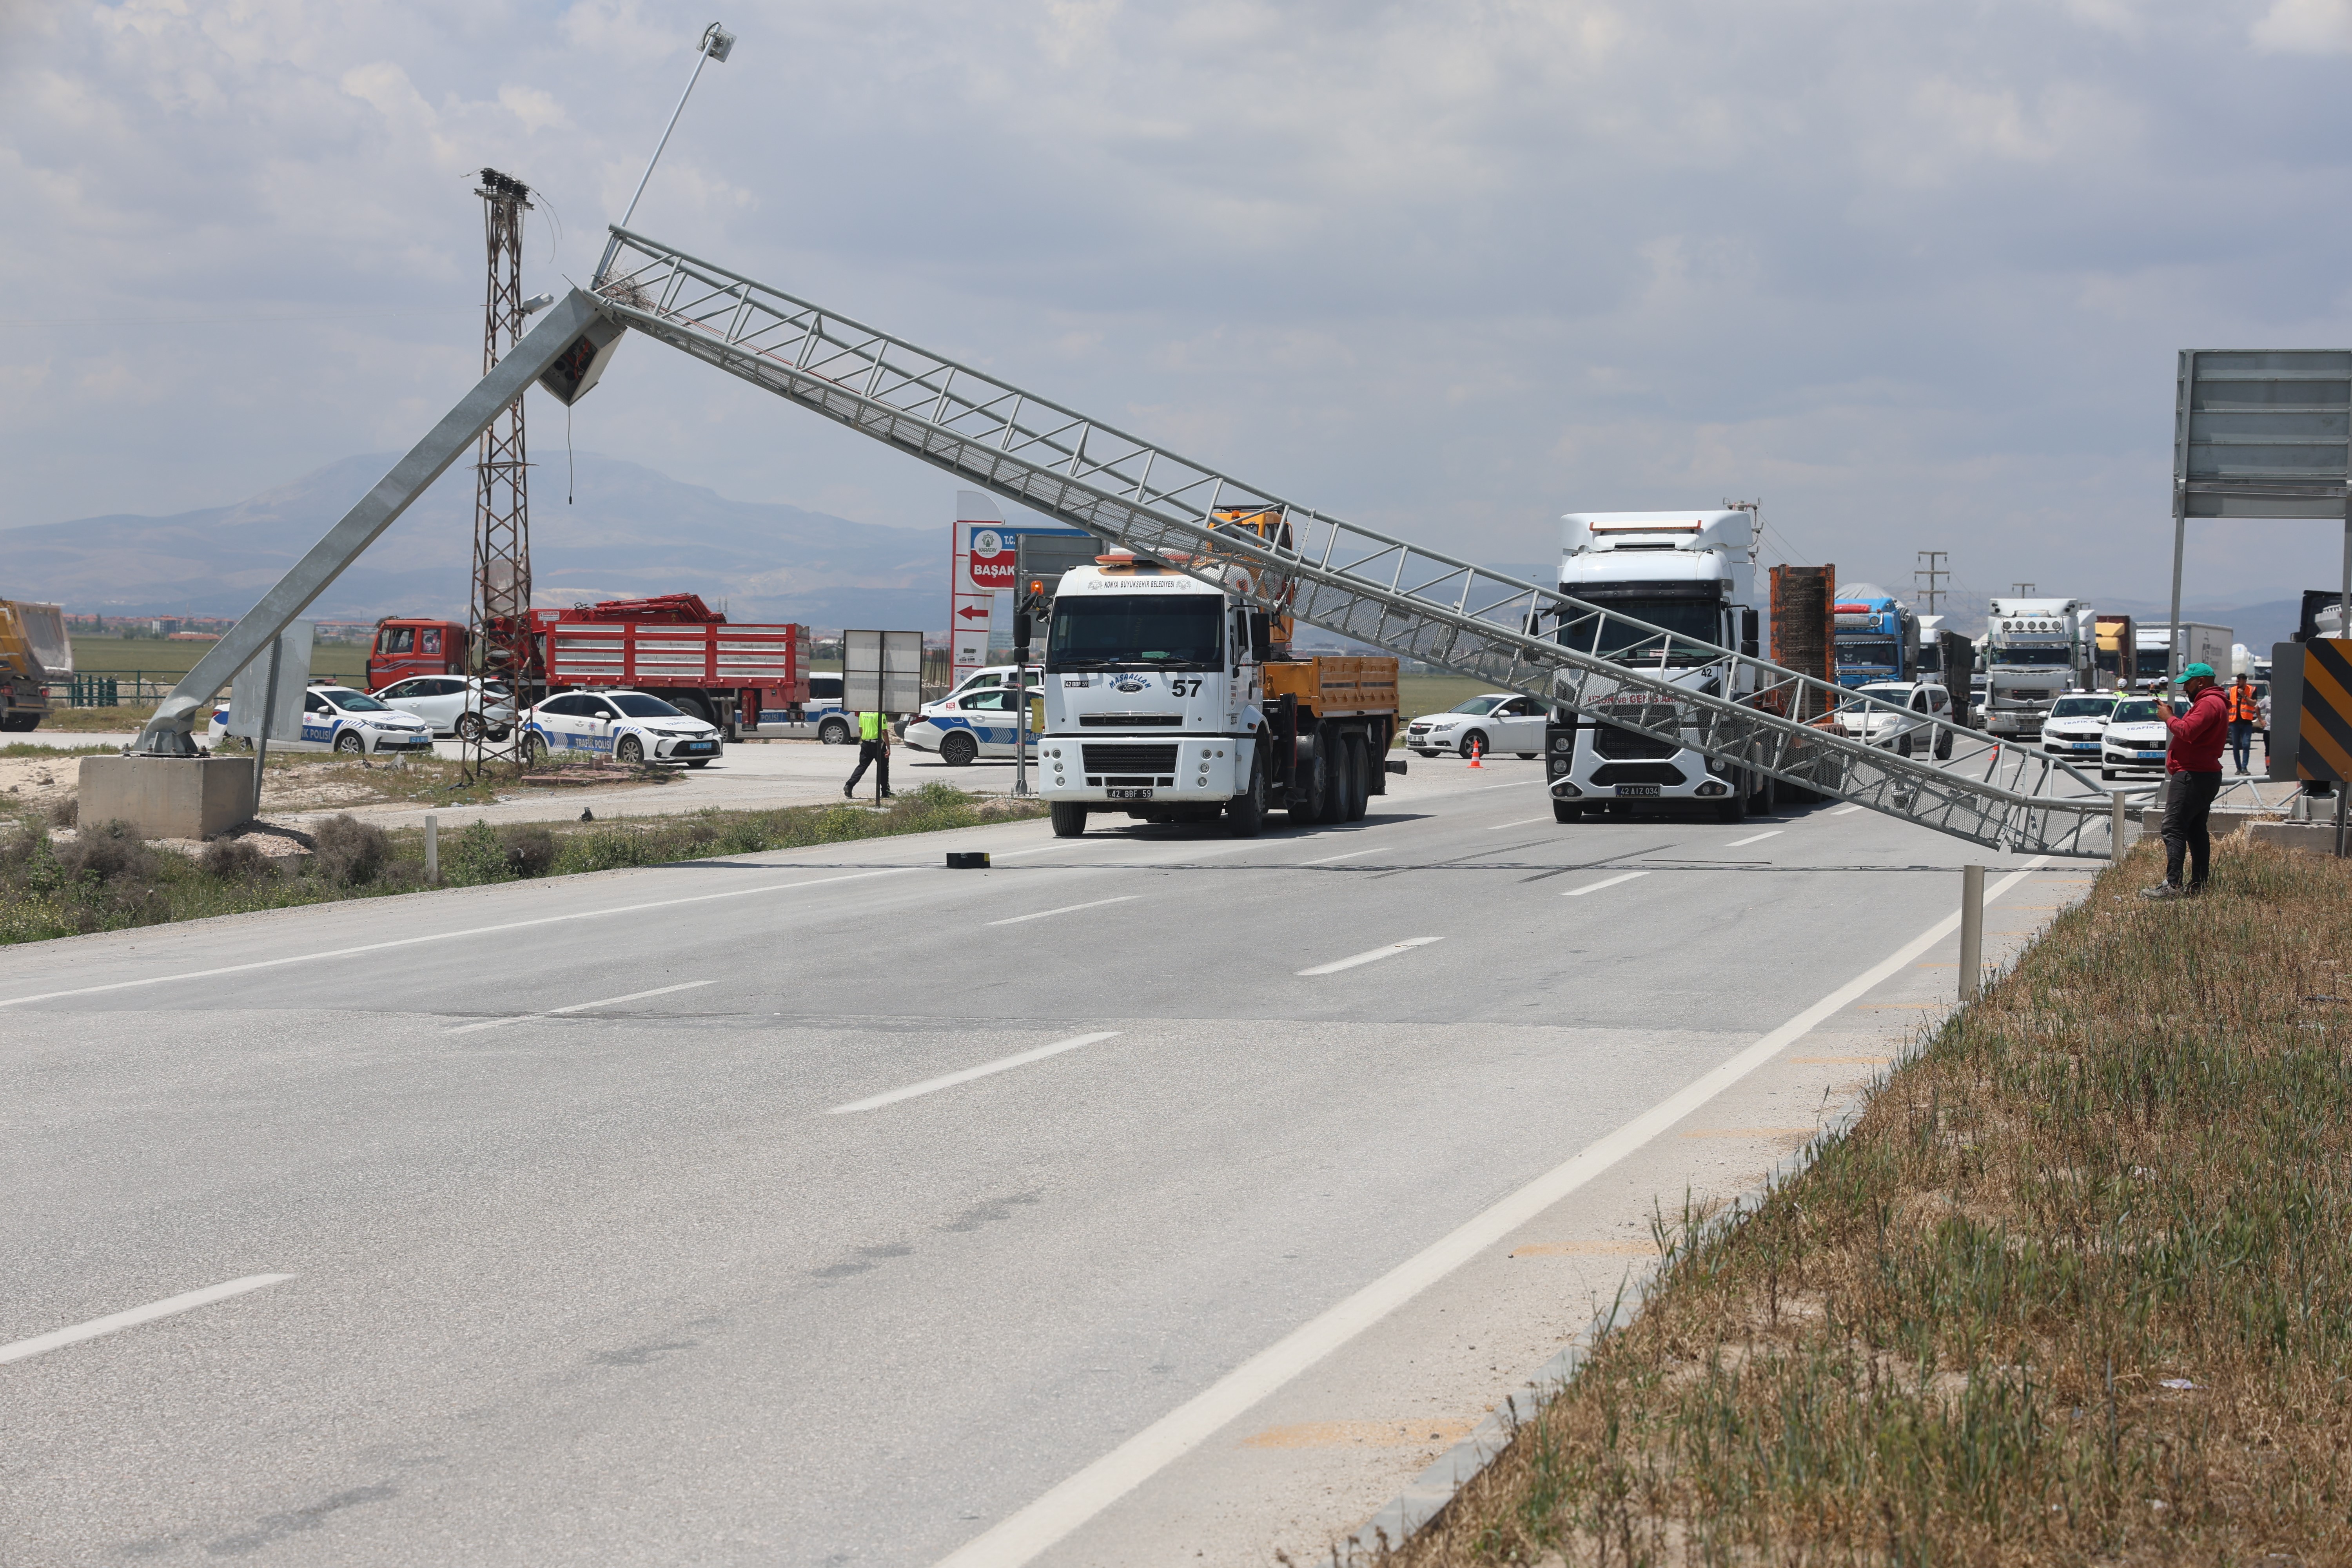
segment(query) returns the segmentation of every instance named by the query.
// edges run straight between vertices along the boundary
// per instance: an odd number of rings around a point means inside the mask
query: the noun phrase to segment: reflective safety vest
[[[882,739],[885,730],[885,714],[870,711],[860,714],[860,737],[862,741],[874,742]]]
[[[2252,685],[2242,687],[2233,686],[2228,689],[2227,695],[2229,704],[2228,717],[2231,722],[2243,721],[2260,723],[2262,716],[2259,692]]]

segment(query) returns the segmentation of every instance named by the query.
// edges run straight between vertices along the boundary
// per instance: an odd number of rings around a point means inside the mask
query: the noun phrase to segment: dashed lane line
[[[1104,1031],[1083,1035],[858,1100],[830,1108],[826,1114],[840,1115],[877,1109],[999,1073],[1117,1037],[1121,1031]]]
[[[1597,882],[1564,891],[1560,896],[1569,898],[1579,897],[1622,883],[1648,874],[1646,871],[1630,871],[1608,878]]]
[[[443,1030],[444,1035],[459,1035],[500,1027],[530,1020],[560,1016],[620,1004],[706,986],[717,983],[707,979],[685,983],[570,1005],[480,1021]]]
[[[15,1362],[202,1307],[291,1279],[291,1274],[271,1273],[241,1278],[99,1318],[30,1338],[0,1346],[0,1363]]]
[[[1738,847],[1754,844],[1783,833],[1785,829],[1772,829],[1726,844],[1726,847]]]
[[[1126,895],[1055,908],[984,922],[988,926],[1004,926],[1128,901],[1135,901],[1141,895]]]
[[[1336,973],[1391,957],[1406,951],[1433,944],[1444,939],[1438,937],[1418,937],[1402,941],[1328,963],[1294,972],[1301,977],[1318,976]]]

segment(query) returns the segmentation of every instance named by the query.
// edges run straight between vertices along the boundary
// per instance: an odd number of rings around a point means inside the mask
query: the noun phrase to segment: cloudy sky
[[[1908,584],[1919,549],[1946,549],[1964,586],[2164,596],[2173,369],[2180,347],[2338,346],[2351,341],[2346,169],[2352,0],[1755,0],[1520,3],[711,0],[525,5],[509,0],[0,0],[0,526],[225,504],[352,453],[406,447],[478,374],[481,225],[470,172],[491,163],[537,186],[526,287],[588,278],[715,14],[741,37],[730,62],[708,68],[635,226],[1338,513],[1489,562],[1548,559],[1563,510],[1674,507],[1761,497],[1776,558],[1837,562],[1841,576]],[[878,523],[943,527],[950,481],[640,339],[574,414],[572,440],[748,500],[785,501]],[[2191,595],[2226,604],[2335,582],[2341,539],[2325,522],[2197,526]],[[561,463],[563,413],[533,396],[534,456]]]

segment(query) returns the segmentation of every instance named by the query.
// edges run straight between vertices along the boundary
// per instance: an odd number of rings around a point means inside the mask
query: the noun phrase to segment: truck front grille
[[[1593,748],[1599,756],[1615,759],[1660,759],[1671,757],[1681,748],[1677,742],[1647,734],[1639,734],[1607,724],[1597,726]],[[1622,782],[1644,782],[1629,779]]]
[[[1092,727],[1123,729],[1157,727],[1181,727],[1184,721],[1182,714],[1141,713],[1097,713],[1080,716],[1077,721],[1080,727]]]
[[[1680,785],[1685,782],[1685,776],[1681,770],[1670,763],[1654,762],[1609,763],[1593,771],[1591,784],[1601,787],[1622,784]]]
[[[1140,744],[1089,743],[1081,747],[1084,770],[1089,773],[1157,773],[1172,772],[1176,766],[1178,747],[1172,744]]]

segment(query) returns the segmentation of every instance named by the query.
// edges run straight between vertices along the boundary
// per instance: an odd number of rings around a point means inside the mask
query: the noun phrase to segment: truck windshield
[[[2071,663],[2071,650],[2063,645],[1996,647],[1990,652],[1990,662],[1996,665],[2013,667],[2065,667]]]
[[[1583,616],[1561,622],[1557,639],[1561,644],[1602,657],[1634,663],[1657,662],[1663,650],[1668,664],[1704,663],[1711,655],[1682,639],[1712,644],[1718,633],[1717,605],[1696,599],[1612,598],[1605,602],[1610,616]],[[1675,635],[1662,650],[1662,639],[1628,624],[1622,616],[1660,626]]]
[[[1840,636],[1835,642],[1839,663],[1843,666],[1863,665],[1893,668],[1897,665],[1897,646],[1895,638]]]
[[[1048,671],[1147,665],[1156,668],[1213,669],[1222,664],[1223,597],[1210,595],[1108,594],[1086,596],[1065,595],[1055,605],[1046,664]]]

